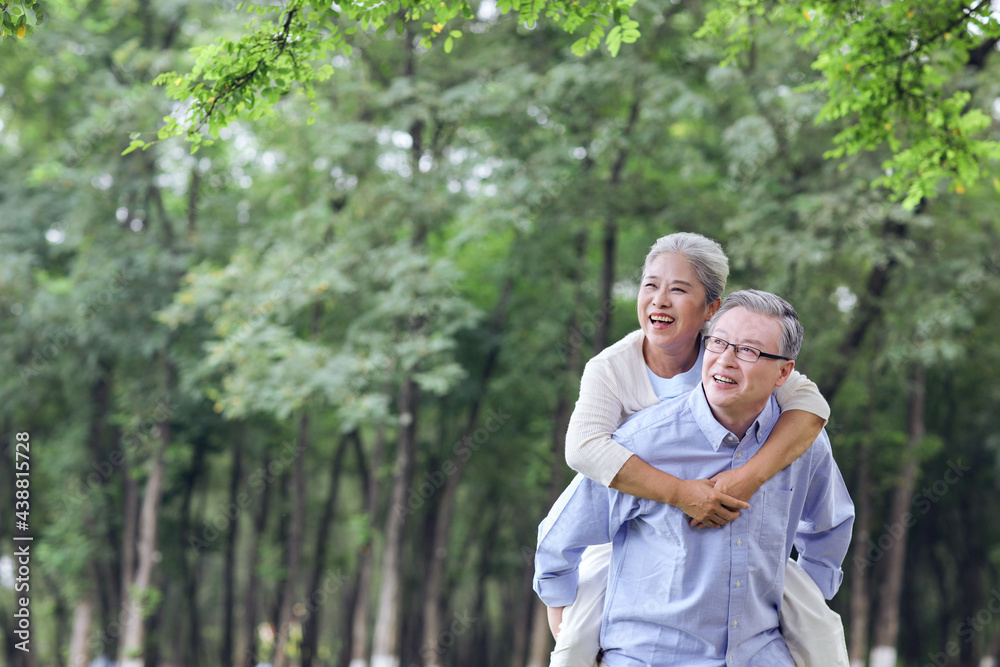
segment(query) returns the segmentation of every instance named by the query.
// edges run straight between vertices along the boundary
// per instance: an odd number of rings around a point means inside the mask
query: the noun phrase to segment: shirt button
[[[740,459],[742,459],[743,454],[742,452],[738,452],[737,454],[737,458]]]
[[[737,546],[742,546],[743,542],[742,539],[737,539]]]
[[[738,626],[738,620],[734,620],[732,623],[733,628]]]
[[[736,588],[741,588],[742,584],[742,582],[738,580],[735,585]]]

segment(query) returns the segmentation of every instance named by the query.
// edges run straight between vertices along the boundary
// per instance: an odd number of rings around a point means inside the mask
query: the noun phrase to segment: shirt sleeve
[[[562,607],[574,602],[577,590],[579,564],[586,546],[609,543],[626,520],[638,515],[642,500],[607,488],[579,474],[562,494],[539,526],[533,589],[548,607]]]
[[[793,369],[790,376],[783,385],[775,390],[774,395],[783,412],[791,410],[803,410],[819,416],[826,422],[830,416],[830,408],[826,400],[819,391],[817,386],[803,374]]]
[[[798,562],[817,584],[826,599],[830,599],[836,594],[843,580],[842,564],[850,545],[855,513],[853,504],[839,469],[834,461],[828,438],[824,432],[813,446],[815,450],[813,468],[803,510],[794,541],[795,546],[799,553]]]
[[[581,381],[579,398],[570,419],[566,436],[565,451],[567,465],[607,488],[633,453],[611,438],[623,417],[623,408],[614,379],[608,371],[605,360],[591,360],[585,367]]]

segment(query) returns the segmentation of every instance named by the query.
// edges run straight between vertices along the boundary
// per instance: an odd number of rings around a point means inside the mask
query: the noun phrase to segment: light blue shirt
[[[534,588],[547,606],[566,606],[575,600],[579,559],[586,546],[612,542],[612,556],[600,641],[610,667],[662,666],[705,667],[740,666],[793,667],[778,630],[778,611],[782,597],[785,563],[794,542],[799,560],[828,600],[837,592],[843,577],[841,566],[850,542],[855,509],[832,455],[828,436],[823,432],[805,454],[762,486],[737,519],[720,529],[693,529],[688,524],[688,517],[675,507],[628,495],[580,476],[565,490],[539,528]],[[642,410],[617,430],[613,437],[651,465],[684,479],[709,478],[720,472],[743,465],[763,445],[780,413],[773,396],[741,441],[716,421],[700,386],[687,395]]]

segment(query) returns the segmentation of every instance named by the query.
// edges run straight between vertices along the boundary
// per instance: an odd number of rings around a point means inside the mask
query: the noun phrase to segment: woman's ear
[[[705,319],[706,322],[710,321],[715,314],[721,306],[721,297],[708,305],[706,318]]]

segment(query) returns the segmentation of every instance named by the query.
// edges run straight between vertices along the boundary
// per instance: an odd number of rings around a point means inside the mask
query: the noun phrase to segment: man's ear
[[[779,371],[779,375],[775,383],[775,388],[782,386],[787,380],[795,365],[794,361],[788,360],[790,361],[783,361]]]

